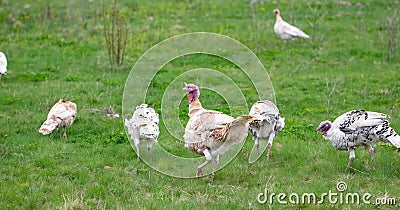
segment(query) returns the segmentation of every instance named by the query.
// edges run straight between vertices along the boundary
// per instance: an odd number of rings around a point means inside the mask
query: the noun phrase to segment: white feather
[[[280,38],[284,40],[288,40],[293,39],[298,37],[303,38],[310,38],[309,36],[298,28],[284,21],[280,15],[280,11],[277,9],[275,9],[274,12],[276,15],[276,21],[274,25],[274,31]]]
[[[2,52],[0,52],[0,76],[3,75],[5,75],[7,72],[7,62],[6,55]]]
[[[140,151],[139,147],[141,141],[147,141],[147,147],[149,152],[154,143],[156,143],[159,135],[159,126],[158,128],[159,120],[159,116],[152,107],[151,109],[146,103],[141,105],[136,107],[136,108],[131,119],[125,119],[125,125],[128,129],[128,133],[135,144],[139,160],[140,156]]]

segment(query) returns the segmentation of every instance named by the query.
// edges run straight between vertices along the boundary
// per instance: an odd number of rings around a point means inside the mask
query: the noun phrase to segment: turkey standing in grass
[[[131,120],[125,119],[125,125],[131,138],[134,142],[136,149],[138,157],[138,161],[140,161],[140,141],[147,141],[147,149],[149,154],[153,143],[157,143],[157,139],[159,134],[159,126],[158,128],[159,120],[159,116],[152,107],[151,109],[147,104],[143,104],[137,107],[133,114]]]
[[[296,27],[284,21],[280,15],[280,13],[279,9],[275,9],[274,12],[276,16],[276,21],[274,27],[274,31],[281,39],[286,40],[290,40],[298,37],[303,38],[310,38],[309,35],[306,34],[302,31]]]
[[[385,142],[389,142],[398,148],[400,148],[400,136],[389,126],[389,122],[386,120],[390,117],[385,114],[361,110],[354,110],[343,114],[334,120],[334,122],[326,121],[321,122],[317,130],[321,132],[324,138],[328,140],[337,150],[346,150],[350,152],[349,161],[347,167],[348,169],[350,167],[355,157],[355,147],[360,146],[365,146],[369,151],[372,169],[375,169],[374,152],[373,145],[380,141]]]
[[[66,128],[72,125],[76,117],[77,109],[77,107],[75,103],[61,99],[51,108],[51,109],[47,117],[47,119],[42,125],[38,131],[44,135],[46,135],[50,133],[56,128],[57,128],[60,138],[66,138]],[[65,129],[63,135],[61,135],[61,128]]]
[[[2,75],[6,75],[7,71],[7,60],[5,54],[2,52],[0,52],[0,80],[1,82],[1,77]]]
[[[196,176],[199,177],[202,173],[203,168],[213,160],[213,168],[211,177],[213,180],[219,161],[219,155],[223,154],[232,146],[243,142],[247,136],[248,132],[248,123],[254,118],[246,115],[234,118],[221,112],[211,110],[207,110],[203,108],[198,98],[200,94],[199,89],[195,84],[185,84],[184,91],[188,94],[189,108],[189,116],[190,118],[186,126],[184,135],[185,147],[197,154],[206,157],[206,161],[197,167]]]
[[[268,100],[264,101],[259,101],[255,103],[251,108],[249,115],[257,117],[258,118],[250,122],[249,127],[250,132],[253,136],[253,140],[255,141],[255,145],[259,154],[260,153],[259,146],[259,140],[267,140],[268,144],[267,159],[269,158],[272,145],[274,139],[277,135],[284,127],[284,122],[285,118],[280,117],[279,111],[275,104]]]

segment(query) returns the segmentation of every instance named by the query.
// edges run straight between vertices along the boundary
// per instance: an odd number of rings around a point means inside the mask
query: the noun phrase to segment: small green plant
[[[118,131],[111,133],[109,136],[109,141],[116,144],[121,144],[127,142],[128,139],[127,138],[126,134],[122,131]]]
[[[103,1],[103,8],[104,38],[105,36],[107,50],[111,67],[114,69],[116,65],[121,66],[123,65],[124,59],[125,50],[127,43],[127,24],[124,18],[123,18],[117,5],[119,0],[114,0],[110,10],[106,11]]]
[[[332,107],[332,101],[333,97],[332,96],[336,90],[337,85],[340,80],[341,79],[337,78],[333,81],[331,82],[327,77],[326,79],[326,94],[325,92],[326,104],[327,102],[326,107],[328,116],[330,115],[332,111],[335,107],[337,104],[337,102],[334,102],[334,107]]]
[[[398,15],[398,11],[395,11],[393,15],[387,19],[387,53],[386,60],[389,62],[391,58],[394,54],[398,47],[399,43],[399,39],[398,35],[399,29],[399,25],[400,23]]]
[[[309,24],[312,26],[313,30],[312,34],[315,40],[315,37],[319,29],[319,25],[323,20],[326,15],[326,12],[319,7],[321,6],[310,4],[312,3],[307,2],[307,5],[310,11],[311,17],[312,17],[310,21],[309,19]]]

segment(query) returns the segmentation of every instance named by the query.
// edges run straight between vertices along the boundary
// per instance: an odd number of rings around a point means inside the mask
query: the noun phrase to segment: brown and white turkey
[[[6,75],[7,71],[7,60],[5,54],[2,52],[0,52],[0,80],[1,82],[1,77],[2,75]]]
[[[279,9],[275,9],[274,12],[276,16],[276,21],[274,25],[274,31],[281,39],[285,40],[289,40],[294,39],[298,37],[303,38],[310,38],[309,35],[308,35],[298,28],[284,21],[280,15],[280,13]]]
[[[389,142],[398,148],[400,148],[400,136],[389,126],[389,122],[386,120],[390,117],[385,114],[362,110],[354,110],[345,113],[337,118],[333,122],[327,121],[322,121],[316,130],[321,132],[324,138],[328,140],[337,150],[346,150],[350,152],[349,161],[347,167],[348,169],[350,167],[355,157],[355,148],[358,146],[363,146],[369,151],[372,169],[375,169],[374,152],[373,146],[380,141],[385,142]]]
[[[76,117],[77,111],[77,106],[75,103],[61,99],[51,108],[51,109],[48,114],[47,119],[42,125],[38,131],[44,135],[50,134],[57,127],[60,138],[66,138],[66,131],[67,127],[71,126],[73,123]],[[61,128],[65,129],[63,135],[61,135]]]
[[[255,142],[255,145],[259,155],[260,151],[259,146],[260,141],[268,141],[268,145],[267,158],[269,158],[272,145],[274,139],[280,131],[284,128],[285,122],[285,118],[282,118],[278,109],[273,102],[267,100],[259,101],[253,104],[250,111],[249,115],[256,117],[257,118],[250,122],[249,126],[249,130],[252,135]]]
[[[140,142],[145,141],[147,142],[147,149],[149,154],[153,144],[157,143],[159,134],[159,116],[154,109],[150,107],[146,104],[142,104],[139,106],[137,106],[135,110],[131,119],[125,119],[125,125],[128,129],[128,133],[134,142],[136,149],[139,162],[140,160]]]
[[[248,134],[248,123],[254,118],[246,115],[235,118],[218,111],[208,110],[203,108],[199,100],[200,92],[198,86],[191,84],[185,84],[184,91],[188,94],[189,110],[189,116],[190,118],[186,126],[184,135],[185,147],[195,153],[206,157],[206,161],[197,167],[196,176],[198,177],[202,174],[203,168],[213,160],[213,168],[211,178],[213,178],[217,169],[219,160],[219,156],[225,153],[232,146],[243,142]]]

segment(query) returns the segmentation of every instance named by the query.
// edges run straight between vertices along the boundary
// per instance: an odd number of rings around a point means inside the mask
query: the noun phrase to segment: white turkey
[[[5,54],[2,52],[0,52],[0,79],[1,81],[1,76],[6,74],[7,72],[7,60]]]
[[[149,154],[151,149],[151,148],[154,143],[156,143],[159,135],[159,116],[154,109],[150,107],[149,108],[147,104],[143,104],[137,107],[133,114],[131,120],[125,119],[125,125],[128,129],[128,133],[134,142],[136,149],[138,157],[138,161],[140,161],[140,141],[147,141],[147,149]]]
[[[269,158],[272,145],[274,139],[277,135],[284,127],[285,122],[285,118],[282,118],[278,109],[273,102],[267,100],[262,101],[255,102],[251,109],[249,115],[253,116],[257,118],[250,122],[249,127],[250,132],[253,136],[253,140],[255,141],[255,145],[259,154],[260,153],[259,146],[259,141],[262,140],[268,141],[268,145],[267,158]]]
[[[60,138],[66,138],[66,128],[72,125],[76,117],[77,111],[77,106],[75,103],[61,99],[53,106],[48,114],[47,119],[42,125],[38,131],[44,135],[50,134],[55,128],[57,128]],[[61,128],[65,129],[63,135],[61,135]]]
[[[274,12],[276,16],[276,21],[274,27],[274,31],[281,39],[286,40],[290,40],[298,37],[303,38],[310,38],[309,35],[306,34],[302,31],[296,27],[284,21],[280,15],[280,13],[279,9],[275,9]]]
[[[197,167],[196,176],[198,177],[202,174],[203,168],[213,160],[213,168],[211,176],[213,180],[219,161],[219,156],[223,154],[232,146],[243,142],[248,134],[248,123],[254,118],[246,115],[236,118],[236,119],[219,111],[207,110],[203,108],[199,100],[200,92],[198,86],[191,84],[185,84],[184,91],[188,94],[189,110],[189,116],[190,118],[186,126],[184,135],[185,147],[197,154],[206,157],[206,161]]]
[[[354,110],[345,113],[334,120],[333,123],[329,121],[322,121],[316,130],[321,132],[324,138],[328,140],[337,150],[346,150],[350,152],[349,161],[347,167],[348,169],[350,167],[355,157],[355,148],[358,146],[364,146],[369,152],[371,160],[371,168],[375,170],[374,151],[373,147],[378,141],[389,142],[398,148],[400,148],[400,136],[389,126],[389,122],[386,120],[390,117],[385,114],[362,110]]]

